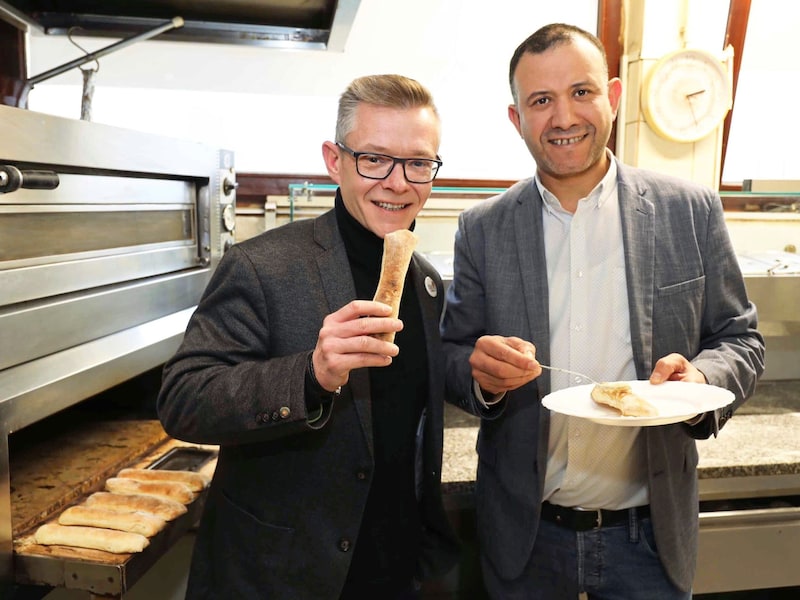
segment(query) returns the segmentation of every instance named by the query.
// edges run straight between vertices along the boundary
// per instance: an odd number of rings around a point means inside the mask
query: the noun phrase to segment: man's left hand
[[[698,383],[708,383],[703,373],[696,368],[687,358],[677,353],[673,353],[659,359],[654,368],[649,379],[650,383],[657,384],[667,381],[678,381]]]

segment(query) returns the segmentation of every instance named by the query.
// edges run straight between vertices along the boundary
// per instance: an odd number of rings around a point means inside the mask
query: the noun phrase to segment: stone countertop
[[[775,384],[760,384],[761,393],[743,405],[721,431],[718,437],[697,441],[699,455],[698,478],[703,479],[773,475],[800,474],[800,388],[797,381]],[[470,493],[473,488],[477,464],[475,448],[479,419],[455,407],[446,404],[442,482],[444,494]]]

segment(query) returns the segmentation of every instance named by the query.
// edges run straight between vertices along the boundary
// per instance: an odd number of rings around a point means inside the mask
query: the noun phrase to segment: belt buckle
[[[596,521],[595,528],[601,528],[602,526],[602,509],[596,509]]]

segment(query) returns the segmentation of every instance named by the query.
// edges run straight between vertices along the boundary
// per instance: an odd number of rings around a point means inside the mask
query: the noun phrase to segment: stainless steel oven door
[[[195,183],[183,181],[63,174],[57,190],[20,190],[0,197],[0,306],[196,267],[199,261]]]
[[[775,506],[779,502],[771,501],[774,506],[700,512],[700,527],[698,567],[693,589],[696,594],[795,586],[800,585],[800,572],[798,560],[798,550],[800,546],[800,506],[796,499],[787,506]]]

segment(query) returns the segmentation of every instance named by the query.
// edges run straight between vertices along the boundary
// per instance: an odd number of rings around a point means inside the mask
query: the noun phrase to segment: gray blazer
[[[726,388],[735,393],[735,401],[692,428],[682,424],[645,428],[652,518],[659,552],[669,576],[679,588],[689,591],[694,577],[698,534],[697,450],[694,439],[714,435],[751,394],[764,367],[764,340],[757,331],[756,307],[749,302],[737,260],[729,240],[719,196],[711,190],[676,179],[618,164],[618,186],[627,276],[632,345],[638,379],[647,379],[657,359],[675,351],[691,359],[711,384]],[[505,400],[487,411],[474,399],[468,358],[478,337],[487,334],[521,337],[537,345],[537,360],[549,365],[549,305],[542,218],[542,200],[532,178],[518,183],[500,196],[461,213],[455,246],[454,281],[450,288],[442,328],[447,364],[448,401],[482,417],[477,449],[479,456],[476,492],[478,534],[483,554],[502,579],[519,577],[530,556],[538,526],[545,473],[550,413],[538,401],[551,390],[549,373],[506,395]],[[602,341],[594,351],[602,353]]]
[[[310,426],[305,404],[304,383],[307,359],[314,346],[324,317],[357,297],[333,210],[314,220],[299,221],[236,244],[225,254],[188,326],[183,343],[165,367],[163,385],[158,401],[159,416],[168,434],[189,442],[220,445],[219,458],[196,540],[187,598],[336,599],[345,580],[370,486],[374,462],[369,378],[366,368],[351,372],[349,383],[322,418]],[[440,491],[443,433],[444,373],[438,326],[443,304],[443,285],[433,266],[416,254],[409,270],[421,305],[429,363],[429,391],[423,424],[418,437],[418,478],[425,536],[418,574],[423,578],[441,574],[454,564],[457,546],[444,513]],[[435,282],[435,296],[426,290],[426,277]]]

